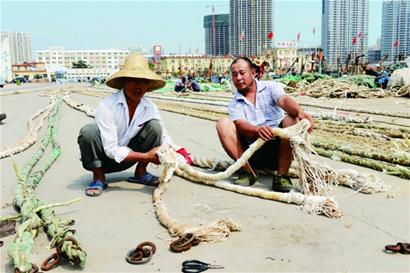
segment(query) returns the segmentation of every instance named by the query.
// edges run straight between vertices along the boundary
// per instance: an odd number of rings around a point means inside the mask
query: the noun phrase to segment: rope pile
[[[388,95],[383,89],[379,88],[371,88],[364,86],[359,86],[349,81],[341,79],[325,79],[321,80],[318,80],[310,84],[306,84],[306,82],[301,82],[296,85],[296,89],[288,86],[284,89],[287,93],[305,95],[316,98],[322,97],[337,98],[366,98],[375,97],[379,98]]]
[[[231,232],[240,230],[240,226],[234,220],[227,218],[219,219],[210,225],[202,227],[192,227],[186,224],[181,224],[170,216],[161,198],[174,172],[178,175],[186,178],[194,182],[199,182],[232,191],[240,193],[278,201],[303,205],[302,210],[310,213],[323,214],[329,217],[339,218],[342,215],[337,206],[336,202],[331,197],[307,195],[293,192],[287,193],[270,192],[259,189],[245,187],[221,181],[219,180],[228,178],[245,164],[255,151],[265,143],[261,138],[254,142],[235,163],[227,168],[224,172],[213,174],[204,173],[196,170],[187,164],[182,156],[176,153],[174,149],[170,146],[166,145],[161,146],[157,154],[164,169],[160,179],[160,185],[155,189],[153,199],[154,204],[157,217],[162,225],[167,228],[169,234],[173,237],[185,238],[189,233],[199,242],[217,242],[226,239]],[[275,135],[282,137],[290,138],[293,144],[304,144],[301,135],[307,132],[308,127],[310,126],[309,122],[305,120],[297,125],[283,129],[272,129]]]
[[[20,219],[22,222],[18,229],[14,242],[9,245],[7,252],[15,267],[15,272],[27,272],[34,271],[38,268],[30,261],[30,252],[33,247],[35,238],[43,227],[51,239],[51,247],[56,247],[59,254],[67,258],[69,262],[83,266],[85,262],[86,254],[81,248],[74,236],[75,230],[69,227],[74,221],[63,221],[56,216],[51,208],[59,206],[64,206],[78,201],[80,199],[76,199],[69,202],[49,205],[45,205],[42,201],[35,196],[34,191],[38,185],[44,174],[61,154],[61,149],[59,145],[56,141],[56,124],[59,117],[61,102],[60,98],[53,97],[52,100],[56,102],[51,109],[47,131],[41,141],[41,144],[34,156],[25,164],[21,172],[15,167],[18,183],[13,200],[13,205],[20,210],[20,214],[10,217],[0,219],[0,221],[7,221],[11,219]],[[33,172],[33,169],[38,163],[43,156],[46,150],[51,144],[51,152],[44,164],[41,168]]]
[[[394,88],[392,91],[394,96],[397,97],[410,97],[410,84],[406,85],[405,85],[397,89],[398,88]]]

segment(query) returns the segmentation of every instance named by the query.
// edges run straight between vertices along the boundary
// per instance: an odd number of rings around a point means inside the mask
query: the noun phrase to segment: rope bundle
[[[53,96],[50,100],[49,104],[45,107],[41,109],[28,119],[30,120],[27,123],[27,132],[25,136],[19,141],[15,144],[1,149],[0,152],[0,159],[19,153],[27,149],[33,145],[38,139],[38,131],[42,128],[45,119],[49,116],[51,111],[55,107],[56,101]],[[37,118],[39,122],[35,123],[35,121]]]
[[[35,196],[34,191],[45,173],[59,156],[62,150],[56,140],[56,123],[58,119],[60,110],[61,99],[54,97],[52,99],[56,102],[50,110],[49,122],[46,134],[41,140],[41,144],[34,156],[24,165],[21,174],[15,165],[15,168],[18,179],[18,183],[13,200],[13,204],[20,210],[20,214],[12,217],[13,218],[21,219],[22,223],[18,229],[14,242],[10,244],[7,252],[17,270],[21,272],[29,272],[34,266],[30,261],[30,253],[34,243],[34,239],[43,227],[52,239],[52,245],[58,245],[61,252],[71,262],[84,266],[86,254],[78,245],[73,244],[72,239],[75,231],[69,227],[74,222],[70,221],[61,221],[50,208],[64,205],[68,205],[79,200],[76,199],[66,203],[61,203],[50,205],[44,205],[42,201]],[[33,169],[42,157],[50,143],[52,147],[50,155],[45,161],[44,165],[39,170],[32,172]],[[5,222],[6,218],[0,220]]]

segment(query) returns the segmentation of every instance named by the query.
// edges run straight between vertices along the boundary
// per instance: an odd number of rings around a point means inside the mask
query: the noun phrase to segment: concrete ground
[[[169,250],[170,237],[156,218],[152,203],[153,188],[124,182],[133,172],[133,168],[121,173],[108,176],[109,188],[99,197],[86,197],[83,190],[93,177],[81,167],[76,140],[80,127],[93,120],[83,113],[74,110],[63,104],[61,118],[58,125],[58,140],[62,149],[62,155],[44,176],[35,193],[46,203],[64,202],[79,197],[84,197],[79,203],[67,207],[57,208],[56,213],[62,218],[75,220],[76,235],[88,255],[85,267],[81,269],[65,264],[56,268],[52,272],[70,272],[74,271],[91,272],[180,272],[182,261],[192,259],[223,265],[226,269],[212,270],[208,272],[410,272],[410,255],[388,254],[383,251],[385,245],[410,241],[410,186],[409,181],[361,167],[320,158],[336,168],[355,168],[361,172],[376,173],[387,183],[392,185],[392,191],[369,195],[358,193],[346,188],[337,187],[334,196],[345,215],[340,219],[332,219],[322,216],[304,214],[294,205],[259,199],[193,183],[178,177],[173,178],[163,198],[171,216],[183,223],[194,225],[205,224],[222,217],[229,217],[241,223],[242,231],[233,233],[226,241],[210,244],[202,243],[186,252],[177,254]],[[218,140],[213,122],[166,112],[162,112],[163,119],[175,143],[185,147],[189,152],[206,157],[226,157]],[[0,112],[7,112],[7,118],[1,126],[1,147],[13,144],[25,134],[28,117],[48,103],[48,98],[39,96],[39,91],[24,94],[0,96],[1,104]],[[21,167],[33,154],[38,144],[23,152],[0,160],[1,186],[1,204],[7,201],[13,193],[17,181],[12,166],[13,160]],[[141,265],[130,265],[124,259],[128,250],[145,240],[152,240],[157,246],[157,252],[149,263]],[[44,233],[37,237],[31,260],[38,265],[53,252],[48,247],[49,242]],[[5,250],[13,239],[13,235],[2,239],[6,243],[0,250],[1,272],[14,272]],[[72,98],[94,108],[99,103],[99,98],[76,95]],[[269,189],[271,181],[267,175],[255,186]],[[0,210],[2,218],[16,213],[12,207]],[[156,174],[161,174],[161,168],[151,166],[150,170]]]

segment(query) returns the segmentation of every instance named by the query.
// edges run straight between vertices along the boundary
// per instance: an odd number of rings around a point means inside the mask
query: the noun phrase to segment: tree
[[[91,66],[86,63],[84,62],[86,61],[80,60],[77,62],[73,62],[72,64],[72,68],[91,68]]]

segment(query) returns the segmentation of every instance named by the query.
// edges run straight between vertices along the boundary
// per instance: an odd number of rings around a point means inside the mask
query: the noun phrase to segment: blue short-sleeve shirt
[[[285,95],[282,85],[279,83],[271,81],[261,81],[255,80],[257,88],[256,99],[256,103],[254,105],[240,93],[237,91],[233,99],[230,103],[228,107],[229,118],[234,121],[236,120],[243,119],[255,126],[269,125],[269,126],[274,128],[279,126],[284,117],[284,112],[282,108],[277,105],[277,103],[281,96]]]

